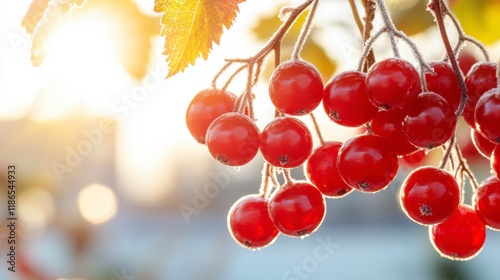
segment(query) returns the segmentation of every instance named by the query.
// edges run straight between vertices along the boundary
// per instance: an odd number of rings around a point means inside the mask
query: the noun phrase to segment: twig
[[[312,112],[308,115],[310,115],[312,121],[316,132],[318,137],[321,144],[324,144],[324,139],[321,132],[320,127],[313,112]]]
[[[317,8],[319,3],[319,0],[313,0],[312,4],[311,9],[308,15],[307,16],[305,24],[303,25],[298,38],[294,46],[292,54],[292,59],[296,60],[299,59],[300,53],[311,30],[312,26],[312,22],[316,13]]]

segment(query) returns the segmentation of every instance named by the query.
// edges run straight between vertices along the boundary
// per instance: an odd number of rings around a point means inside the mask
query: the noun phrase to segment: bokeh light
[[[117,204],[117,200],[113,191],[107,187],[102,185],[97,184],[93,184],[86,187],[79,193],[78,198],[78,204],[81,215],[87,220],[92,223],[97,224],[103,223],[109,220],[116,214],[118,206]]]

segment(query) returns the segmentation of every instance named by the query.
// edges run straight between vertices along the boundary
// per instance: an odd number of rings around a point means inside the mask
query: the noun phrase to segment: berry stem
[[[296,60],[300,58],[300,53],[310,32],[312,28],[312,22],[316,13],[319,2],[319,0],[312,0],[312,4],[311,9],[307,16],[305,24],[303,25],[299,35],[298,39],[295,44],[292,55],[292,59]]]
[[[441,169],[447,168],[446,167],[446,165],[451,156],[453,148],[455,147],[456,143],[456,136],[454,133],[448,142],[448,145],[444,151],[441,162],[438,168]]]
[[[253,56],[248,58],[237,58],[227,59],[225,64],[216,74],[212,82],[212,86],[215,87],[218,79],[233,63],[242,63],[244,65],[237,69],[228,79],[224,87],[227,87],[232,81],[237,74],[247,67],[252,67],[255,65],[261,65],[266,57],[271,51],[275,51],[279,49],[282,40],[289,30],[297,18],[309,5],[315,1],[317,2],[320,0],[307,0],[303,3],[295,8],[290,7],[281,11],[286,17],[282,24],[275,33],[261,50]],[[260,73],[260,70],[253,74]],[[254,80],[258,79],[257,75]]]
[[[457,120],[462,114],[468,99],[467,90],[465,84],[464,79],[458,64],[454,51],[451,46],[447,32],[445,26],[443,15],[443,10],[445,10],[443,1],[439,0],[432,0],[432,2],[428,5],[428,9],[432,11],[439,29],[446,52],[447,55],[457,80],[461,94],[461,98],[459,106],[455,113]],[[448,146],[445,151],[439,168],[444,168],[446,165],[446,163],[450,157],[452,149],[456,147],[455,138],[455,133],[450,140]],[[460,154],[457,154],[459,161],[463,162],[463,158],[462,160]],[[458,126],[458,120],[457,123]]]
[[[456,168],[459,168],[466,174],[469,179],[471,184],[474,189],[478,189],[479,188],[479,184],[472,171],[465,160],[459,147],[456,144],[455,149],[455,151],[457,156],[458,162],[458,167]]]
[[[276,179],[275,176],[274,171],[275,173],[273,166],[267,162],[265,162],[263,166],[262,175],[261,185],[259,191],[259,195],[260,195],[266,198],[269,198],[272,192],[273,188],[279,186],[279,184]],[[269,182],[271,181],[271,187],[269,183]]]
[[[259,189],[259,195],[265,197],[267,197],[269,185],[269,177],[270,179],[269,172],[269,166],[270,166],[266,161],[263,166],[262,173],[261,185]]]
[[[447,10],[446,4],[441,0],[432,0],[428,7],[432,11],[437,23],[439,31],[440,32],[445,49],[459,86],[461,94],[461,99],[460,104],[455,114],[457,117],[461,116],[465,107],[468,97],[467,91],[463,77],[453,50],[450,43],[445,26],[443,15],[443,11]]]
[[[324,139],[321,132],[320,127],[315,116],[313,112],[312,112],[308,115],[310,115],[312,121],[316,132],[318,137],[321,144],[324,144]]]
[[[445,15],[449,17],[454,25],[456,30],[458,34],[458,41],[455,47],[454,51],[455,55],[458,54],[459,51],[465,42],[469,42],[473,44],[480,49],[484,56],[486,61],[490,61],[489,53],[481,42],[470,36],[466,35],[460,24],[458,20],[451,11],[445,4],[441,7],[443,10],[443,15]]]
[[[361,34],[364,43],[370,39],[370,35],[373,28],[372,22],[375,16],[375,9],[376,5],[373,0],[363,0],[363,4],[365,9],[366,14],[365,19],[365,24],[363,25],[358,11],[354,0],[349,0],[350,7],[356,24]],[[375,61],[374,51],[369,47],[366,57],[364,60],[363,72],[366,72]]]
[[[291,174],[290,170],[291,169],[285,168],[282,170],[285,181],[285,183],[290,183],[294,181],[292,177],[291,178]]]
[[[377,32],[368,40],[366,41],[363,53],[360,60],[358,64],[357,70],[360,71],[362,70],[365,59],[372,48],[373,44],[380,35],[387,32],[391,41],[391,46],[396,57],[399,57],[399,52],[396,45],[395,38],[396,37],[404,41],[410,48],[414,56],[418,62],[420,67],[419,72],[423,91],[427,91],[427,87],[425,79],[425,71],[434,74],[433,70],[426,62],[423,56],[414,42],[410,39],[402,32],[396,29],[395,25],[392,22],[387,9],[383,0],[376,0],[376,1],[380,8],[380,12],[382,15],[384,22],[384,26]]]
[[[374,0],[377,2],[384,24],[385,27],[388,33],[389,38],[392,50],[393,50],[394,56],[399,58],[400,56],[399,50],[397,47],[397,43],[395,39],[395,34],[396,28],[389,15],[389,13],[384,1],[382,0]]]
[[[378,31],[371,37],[365,42],[365,46],[363,52],[362,52],[360,61],[358,62],[357,71],[362,71],[363,67],[363,64],[365,64],[365,60],[367,57],[369,52],[372,51],[372,46],[377,39],[384,33],[387,32],[387,28],[385,27],[384,27]]]

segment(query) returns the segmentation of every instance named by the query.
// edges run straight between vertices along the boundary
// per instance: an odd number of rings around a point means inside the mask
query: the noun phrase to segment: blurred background
[[[255,252],[243,248],[234,242],[227,230],[226,217],[229,208],[240,196],[258,192],[263,161],[260,156],[239,170],[222,166],[211,158],[206,148],[191,138],[184,122],[185,110],[195,93],[209,86],[214,75],[222,67],[224,58],[247,57],[257,52],[280,24],[277,14],[282,5],[298,5],[301,1],[247,1],[239,5],[241,12],[232,28],[223,35],[220,46],[215,45],[207,61],[200,60],[183,73],[166,80],[167,67],[162,54],[163,40],[160,36],[160,15],[153,12],[154,0],[89,0],[53,29],[45,44],[46,56],[42,66],[33,67],[31,61],[30,21],[21,24],[28,9],[34,19],[40,11],[35,8],[48,0],[0,1],[0,169],[0,253],[0,280],[83,280],[295,279],[498,279],[498,260],[500,256],[500,233],[488,230],[486,243],[481,254],[469,262],[453,262],[439,256],[430,243],[427,228],[411,222],[401,211],[397,198],[399,186],[412,166],[437,163],[441,152],[435,151],[422,158],[402,161],[399,177],[385,190],[372,195],[355,192],[340,200],[327,200],[327,216],[318,231],[304,239],[280,236],[273,245]],[[362,39],[356,28],[348,1],[324,0],[320,5],[314,28],[302,54],[303,58],[315,64],[321,70],[325,83],[335,73],[356,67],[362,48]],[[492,0],[455,0],[450,3],[467,33],[484,42],[495,61],[500,57],[500,2]],[[428,60],[439,59],[444,51],[432,17],[425,9],[427,1],[387,1],[397,26],[413,38]],[[7,243],[6,171],[9,164],[16,165],[17,217],[16,274],[7,270]],[[480,181],[489,175],[488,161],[476,152],[471,142],[468,127],[460,125],[459,139],[469,163]],[[273,108],[266,92],[266,82],[272,70],[265,68],[262,81],[255,87],[257,124],[262,129],[273,116]],[[343,141],[361,131],[335,126],[321,110],[317,114],[326,139]],[[300,29],[301,18],[283,41],[282,59],[287,60]],[[390,56],[385,37],[375,44],[376,59]],[[243,91],[245,76],[237,76],[229,89],[238,94]],[[468,47],[461,52],[475,60],[484,60],[476,48]],[[401,44],[402,57],[415,62],[407,47]],[[303,170],[299,168],[291,172],[294,178],[303,179]],[[377,14],[375,28],[382,26]],[[355,1],[362,14],[363,8],[359,1]],[[470,203],[470,187],[465,200]]]

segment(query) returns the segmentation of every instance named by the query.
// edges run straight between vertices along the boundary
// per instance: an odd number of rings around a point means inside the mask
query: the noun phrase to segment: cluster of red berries
[[[302,60],[290,60],[279,65],[274,71],[269,82],[269,95],[278,115],[260,131],[235,94],[215,89],[206,89],[196,95],[187,109],[186,120],[190,132],[198,142],[206,145],[213,158],[228,166],[241,166],[252,160],[259,151],[268,164],[274,167],[287,169],[303,166],[307,181],[288,180],[269,195],[263,193],[244,196],[235,203],[228,213],[228,228],[238,244],[253,249],[264,247],[273,242],[279,234],[297,237],[307,236],[318,228],[325,216],[325,198],[340,198],[355,190],[372,194],[385,188],[394,180],[399,168],[399,158],[442,146],[454,136],[458,119],[456,114],[461,102],[461,94],[456,77],[449,63],[442,61],[429,62],[435,74],[426,73],[424,84],[417,70],[411,63],[399,58],[388,58],[374,64],[368,72],[348,71],[337,74],[325,84],[318,70],[311,64]],[[464,204],[461,189],[455,177],[448,171],[432,166],[420,167],[410,172],[401,189],[400,200],[403,209],[409,218],[420,224],[430,226],[430,239],[440,253],[452,259],[467,259],[479,253],[485,240],[486,228],[500,229],[500,149],[497,145],[500,141],[500,90],[497,86],[496,67],[493,63],[480,62],[470,70],[465,79],[469,98],[463,111],[464,120],[472,127],[474,144],[485,157],[491,158],[493,176],[484,181],[476,191],[472,208]],[[322,103],[325,112],[333,122],[346,127],[367,127],[367,133],[353,137],[343,143],[335,141],[322,141],[314,150],[312,137],[308,127],[296,117],[312,113]],[[428,89],[422,92],[423,84]]]

